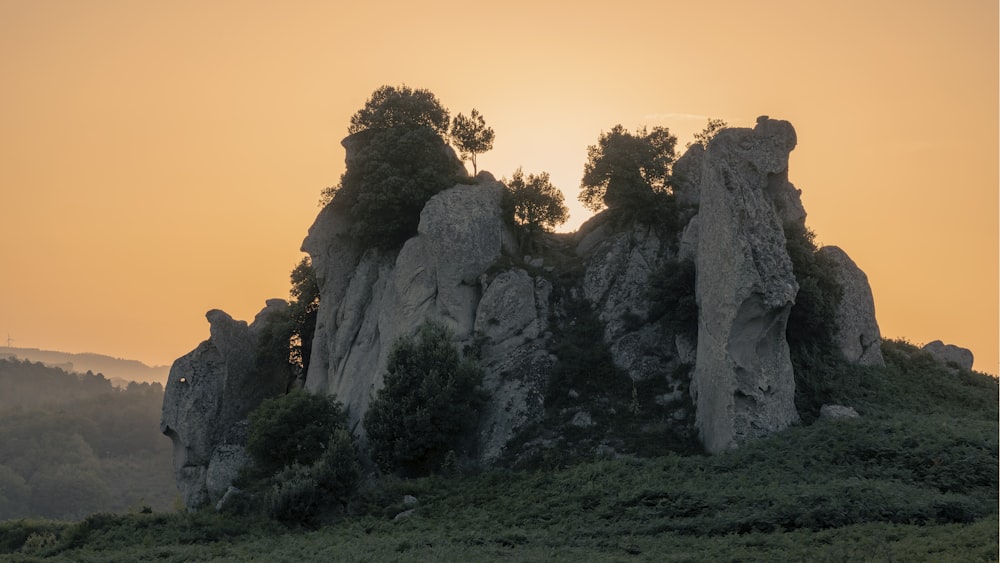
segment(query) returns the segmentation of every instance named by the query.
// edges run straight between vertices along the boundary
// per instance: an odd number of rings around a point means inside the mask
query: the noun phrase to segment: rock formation
[[[265,357],[272,349],[270,341],[287,324],[288,306],[284,300],[269,300],[250,326],[217,309],[207,313],[211,336],[190,353],[176,360],[171,368],[165,390],[160,430],[173,441],[175,477],[186,506],[192,510],[224,494],[245,462],[246,416],[265,399],[285,392],[293,374],[288,364]]]
[[[699,188],[697,267],[697,294],[699,313],[697,358],[692,387],[696,397],[696,420],[706,451],[719,452],[747,440],[783,429],[799,419],[794,406],[794,378],[785,334],[787,319],[798,289],[786,247],[783,224],[797,218],[797,195],[787,182],[788,155],[796,143],[795,132],[789,123],[765,118],[760,118],[755,129],[724,129],[710,144],[704,157]]]
[[[539,433],[520,437],[524,452],[559,444],[559,429],[538,428],[555,420],[576,435],[595,435],[621,423],[621,414],[655,411],[658,423],[644,425],[659,437],[670,424],[670,444],[689,443],[697,430],[707,452],[719,452],[784,428],[799,420],[793,401],[795,386],[786,333],[787,318],[799,290],[786,246],[785,227],[805,227],[800,192],[788,180],[788,158],[797,141],[791,124],[762,117],[753,129],[724,129],[705,147],[694,145],[674,166],[677,232],[622,219],[609,211],[595,216],[576,232],[533,241],[532,256],[525,256],[502,210],[504,187],[485,171],[471,184],[459,184],[430,198],[422,209],[416,234],[396,250],[363,248],[352,235],[352,217],[328,205],[320,213],[301,246],[310,256],[320,290],[320,303],[305,388],[316,393],[335,394],[349,414],[352,431],[365,443],[362,418],[380,387],[392,346],[429,320],[451,329],[456,347],[476,357],[484,372],[483,388],[489,400],[475,422],[477,462],[488,466],[503,458],[512,439],[527,428]],[[173,364],[165,396],[162,429],[175,443],[175,475],[190,508],[221,497],[245,460],[246,415],[265,398],[284,392],[291,378],[290,369],[258,370],[261,353],[281,330],[287,304],[272,300],[249,327],[219,311],[210,311],[211,338]],[[837,317],[845,357],[865,365],[880,365],[879,333],[867,277],[840,249],[827,246],[820,254],[834,264],[845,294]],[[595,397],[595,384],[587,390],[551,388],[565,350],[558,342],[578,318],[601,351],[606,376],[614,379],[615,393]],[[696,287],[682,292],[692,321],[694,296],[698,303],[696,339],[689,325],[682,329],[651,301],[650,287],[663,277],[690,271],[690,260],[696,265]],[[630,454],[629,445],[600,438],[581,445],[581,451]],[[362,138],[355,135],[343,141],[351,167]],[[589,304],[589,312],[569,314],[569,306]],[[945,360],[971,367],[971,356]],[[632,392],[633,404],[621,404],[622,392]],[[590,323],[600,321],[601,328],[589,331]]]
[[[480,173],[477,185],[460,185],[431,197],[421,213],[418,233],[397,252],[361,251],[342,235],[348,229],[346,219],[328,208],[321,213],[302,246],[312,258],[321,290],[321,304],[306,387],[309,391],[336,394],[350,414],[352,427],[361,436],[364,429],[358,424],[376,391],[381,387],[389,353],[399,338],[411,335],[426,321],[439,321],[454,332],[459,346],[476,344],[478,334],[483,355],[480,361],[487,370],[486,387],[492,398],[485,417],[480,449],[488,460],[496,455],[514,431],[541,409],[542,373],[551,360],[538,340],[546,328],[548,290],[544,282],[533,280],[522,271],[488,272],[514,240],[502,218],[500,201],[504,188],[487,173]]]
[[[874,301],[867,276],[844,251],[835,246],[825,246],[818,251],[818,255],[828,260],[836,266],[835,277],[843,292],[836,316],[837,334],[837,344],[846,360],[862,365],[873,366],[885,366],[881,351],[881,335],[875,316]]]
[[[936,340],[925,345],[922,349],[932,355],[939,363],[955,368],[963,370],[971,370],[974,363],[974,358],[973,354],[970,350],[954,345],[946,344],[939,340]]]

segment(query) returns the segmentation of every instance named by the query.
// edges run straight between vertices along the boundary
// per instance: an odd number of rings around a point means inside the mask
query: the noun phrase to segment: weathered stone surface
[[[962,370],[971,370],[974,363],[974,357],[972,351],[955,345],[946,344],[939,340],[936,340],[925,345],[922,349],[932,355],[938,362],[947,366],[952,366]]]
[[[836,280],[843,288],[842,298],[836,314],[836,324],[838,329],[837,343],[846,360],[868,366],[885,366],[881,350],[881,337],[875,314],[873,297],[867,276],[843,250],[835,246],[825,246],[818,251],[818,256],[829,261],[836,266],[835,274]]]
[[[290,367],[271,366],[266,370],[258,369],[257,362],[267,350],[273,331],[287,320],[289,306],[282,300],[270,300],[251,325],[234,319],[222,311],[213,310],[206,315],[210,323],[210,337],[190,353],[176,360],[171,368],[164,394],[161,429],[173,441],[175,477],[187,507],[193,509],[224,493],[241,462],[241,449],[239,423],[265,399],[285,392],[293,376]]]
[[[823,405],[820,410],[820,419],[835,419],[856,418],[860,417],[859,413],[852,407],[840,405]]]
[[[612,358],[617,366],[628,372],[634,380],[643,380],[672,373],[680,362],[673,336],[665,333],[661,323],[649,321],[650,305],[649,294],[650,278],[658,269],[675,261],[668,241],[663,241],[652,226],[636,225],[616,230],[604,223],[595,222],[593,229],[578,238],[576,253],[584,259],[585,269],[582,292],[604,324],[604,339],[609,345]]]
[[[760,118],[755,129],[730,129],[722,131],[713,140],[705,154],[700,187],[699,228],[697,258],[697,296],[699,307],[699,325],[697,358],[692,387],[696,400],[696,421],[706,451],[717,452],[733,447],[747,440],[780,430],[799,420],[794,405],[794,380],[785,333],[788,315],[798,289],[786,249],[783,228],[787,216],[779,212],[772,193],[787,180],[788,156],[797,140],[790,123]]]
[[[541,415],[544,378],[553,361],[539,340],[546,329],[549,285],[532,279],[524,270],[514,270],[486,279],[483,275],[500,259],[503,249],[512,247],[513,237],[501,216],[502,186],[487,173],[479,173],[476,185],[460,185],[434,196],[423,208],[417,235],[406,242],[398,253],[369,250],[361,254],[351,250],[353,243],[336,234],[346,232],[345,220],[333,213],[322,212],[303,245],[316,265],[321,292],[320,309],[306,389],[338,396],[350,414],[353,429],[363,438],[364,430],[359,423],[382,382],[390,350],[400,337],[412,335],[426,320],[440,323],[453,330],[459,346],[481,344],[481,363],[487,371],[484,385],[492,396],[481,423],[480,457],[495,460],[505,443],[522,424]]]
[[[484,275],[482,295],[475,314],[474,338],[478,341],[480,361],[485,373],[483,387],[490,397],[482,412],[479,428],[479,462],[490,465],[501,457],[508,441],[524,426],[544,417],[544,391],[548,375],[555,363],[555,358],[545,349],[548,333],[548,310],[552,286],[544,278],[533,278],[525,271],[517,268],[499,273],[489,282]]]

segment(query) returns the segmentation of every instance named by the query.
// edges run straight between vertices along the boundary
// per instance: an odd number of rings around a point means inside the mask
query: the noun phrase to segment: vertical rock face
[[[210,337],[191,352],[175,361],[171,368],[164,394],[161,429],[173,441],[175,477],[187,507],[192,510],[223,494],[246,460],[244,447],[246,436],[245,417],[265,399],[284,393],[293,375],[290,368],[281,362],[269,362],[266,356],[271,338],[288,319],[288,304],[282,300],[269,300],[252,324],[235,320],[223,311],[213,310],[206,315],[211,327]]]
[[[454,332],[459,346],[476,345],[481,349],[481,363],[486,369],[485,389],[492,397],[481,428],[480,457],[494,459],[515,428],[541,413],[542,374],[552,363],[542,344],[535,342],[546,329],[549,287],[530,278],[525,271],[512,270],[499,275],[487,273],[513,239],[502,219],[500,202],[504,188],[487,173],[480,173],[477,185],[460,185],[433,196],[423,208],[417,235],[406,242],[399,252],[360,251],[343,235],[349,227],[345,218],[328,209],[321,213],[302,246],[311,255],[321,291],[321,301],[306,389],[337,396],[348,411],[354,431],[363,436],[362,418],[382,382],[390,351],[399,338],[412,335],[427,320],[442,323]]]
[[[785,333],[788,315],[798,289],[786,247],[782,223],[796,218],[793,204],[798,195],[787,181],[788,156],[797,141],[790,123],[761,118],[754,129],[724,129],[709,145],[702,164],[699,200],[696,292],[699,308],[697,360],[692,385],[697,407],[696,422],[707,452],[719,452],[755,437],[783,429],[798,420],[794,404],[794,380]]]
[[[837,345],[847,360],[863,365],[872,366],[885,366],[881,350],[881,337],[875,314],[873,297],[867,276],[843,250],[835,246],[824,246],[817,254],[827,259],[836,266],[835,274],[837,283],[841,286],[843,293],[836,315],[836,322],[838,330]]]

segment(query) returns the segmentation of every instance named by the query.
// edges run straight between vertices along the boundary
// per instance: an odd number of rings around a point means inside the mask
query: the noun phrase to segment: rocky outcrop
[[[376,391],[381,388],[390,350],[399,338],[412,335],[422,323],[433,320],[453,330],[459,347],[474,346],[481,348],[481,363],[487,367],[486,388],[493,396],[483,423],[481,447],[487,457],[492,457],[516,428],[539,412],[543,375],[551,361],[541,344],[534,343],[545,330],[548,290],[543,283],[536,283],[523,271],[510,271],[498,276],[487,272],[500,260],[504,248],[512,249],[513,238],[502,218],[500,201],[504,188],[487,173],[479,173],[477,185],[459,185],[430,198],[421,214],[417,235],[406,242],[399,252],[371,250],[362,252],[344,235],[349,227],[346,218],[333,211],[323,210],[302,246],[312,257],[321,291],[321,304],[314,341],[313,355],[305,385],[311,391],[337,395],[349,413],[354,431],[363,438],[364,430],[359,423]]]
[[[172,440],[175,477],[186,506],[191,510],[223,495],[245,462],[246,416],[265,399],[284,393],[294,376],[286,362],[270,361],[275,334],[287,329],[288,305],[284,300],[270,300],[249,326],[216,309],[207,313],[211,336],[191,352],[175,361],[171,368],[165,390],[160,430]]]
[[[697,265],[697,294],[699,318],[697,357],[692,388],[696,398],[696,422],[707,452],[719,452],[744,441],[782,429],[799,420],[794,404],[794,380],[785,333],[788,315],[798,289],[787,249],[782,225],[797,218],[793,204],[797,195],[787,182],[788,157],[797,140],[791,124],[762,117],[754,129],[727,129],[712,140],[704,157],[699,190]]]
[[[926,351],[940,363],[953,368],[963,370],[972,370],[974,363],[974,357],[972,351],[955,345],[946,344],[938,339],[923,346],[922,350]]]
[[[835,279],[843,291],[836,315],[837,337],[837,344],[844,357],[849,361],[868,366],[885,366],[881,350],[881,334],[875,317],[874,300],[867,276],[843,250],[835,246],[825,246],[818,251],[817,255],[834,266]]]

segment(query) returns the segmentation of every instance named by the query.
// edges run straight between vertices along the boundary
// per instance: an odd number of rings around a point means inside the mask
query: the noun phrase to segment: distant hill
[[[102,374],[117,386],[122,387],[130,381],[166,383],[170,366],[149,366],[137,360],[130,360],[92,353],[70,353],[37,349],[0,346],[0,358],[14,357],[42,363],[68,371],[82,373],[89,371]]]

